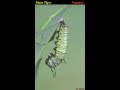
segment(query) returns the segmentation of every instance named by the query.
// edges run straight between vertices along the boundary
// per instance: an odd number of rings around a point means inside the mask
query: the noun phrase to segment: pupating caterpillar
[[[45,62],[47,66],[51,68],[53,75],[54,78],[56,75],[55,67],[57,67],[63,60],[65,63],[65,59],[66,49],[68,45],[68,29],[64,21],[62,19],[59,23],[59,30],[55,32],[59,33],[58,34],[57,38],[56,36],[57,41],[54,42],[56,46],[54,49],[55,53],[50,53],[50,57],[49,55]]]

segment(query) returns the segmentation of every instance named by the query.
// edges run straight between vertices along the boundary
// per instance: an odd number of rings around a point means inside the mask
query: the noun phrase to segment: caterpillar
[[[56,75],[55,67],[57,67],[63,60],[66,64],[65,59],[66,49],[68,45],[68,28],[65,23],[64,20],[61,20],[59,23],[59,30],[55,32],[59,33],[58,34],[57,38],[56,36],[57,41],[54,42],[56,46],[57,47],[53,48],[55,52],[56,53],[50,53],[50,57],[49,55],[45,62],[46,65],[51,68],[52,74],[53,72],[53,77],[57,76]]]

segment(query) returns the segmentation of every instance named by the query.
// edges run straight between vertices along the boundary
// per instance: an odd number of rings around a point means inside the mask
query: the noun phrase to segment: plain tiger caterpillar
[[[56,53],[50,53],[51,55],[50,57],[49,55],[45,62],[48,67],[50,67],[53,73],[53,77],[57,75],[56,74],[55,67],[58,66],[63,60],[65,63],[65,59],[66,49],[68,45],[68,29],[64,21],[62,19],[59,23],[60,25],[59,26],[59,30],[55,32],[59,33],[58,34],[57,38],[56,36],[57,41],[55,41],[55,43],[56,47],[54,48],[55,52]]]

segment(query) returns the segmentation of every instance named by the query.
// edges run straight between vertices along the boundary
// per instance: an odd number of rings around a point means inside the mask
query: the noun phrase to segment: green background
[[[56,72],[57,74],[55,79],[53,79],[53,75],[50,69],[50,68],[45,65],[45,60],[42,60],[40,64],[40,67],[38,71],[38,75],[36,80],[35,83],[35,90],[76,90],[76,88],[85,88],[85,5],[71,5],[71,6],[65,15],[65,17],[64,19],[66,23],[68,26],[69,31],[69,35],[68,44],[67,53],[65,57],[66,64],[62,63],[56,68]],[[41,22],[42,23],[47,18],[62,7],[64,6],[62,5],[35,5],[35,29],[36,31],[39,30]],[[47,50],[46,51],[47,53]]]

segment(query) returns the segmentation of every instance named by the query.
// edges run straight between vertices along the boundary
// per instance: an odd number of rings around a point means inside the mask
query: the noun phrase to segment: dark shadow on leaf
[[[54,40],[55,38],[55,36],[57,32],[57,31],[56,29],[52,36],[48,42],[48,43]]]

